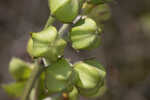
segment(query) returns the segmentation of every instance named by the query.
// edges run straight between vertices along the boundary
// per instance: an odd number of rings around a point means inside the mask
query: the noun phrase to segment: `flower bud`
[[[63,22],[72,22],[78,14],[79,10],[79,1],[77,0],[49,0],[49,7],[50,5],[51,14],[57,18],[59,20]]]
[[[9,70],[14,79],[18,80],[16,81],[24,80],[28,79],[30,76],[31,72],[31,68],[28,66],[31,66],[27,63],[23,61],[18,58],[13,58],[10,63],[9,66]]]
[[[72,46],[73,48],[78,50],[91,49],[98,47],[100,43],[100,37],[98,35],[99,33],[98,28],[94,20],[93,20],[89,18],[84,18],[86,19],[81,19],[80,21],[75,24],[71,30],[70,34],[70,38],[72,42]]]
[[[79,79],[76,85],[79,90],[80,94],[87,97],[92,96],[97,93],[97,92],[102,85],[103,81],[104,83],[105,74],[106,76],[105,70],[99,63],[93,60],[87,60],[83,62],[79,62],[74,65],[75,70],[78,72],[79,78]]]
[[[72,70],[72,68],[66,59],[63,58],[59,60],[55,63],[51,64],[52,65],[48,67],[46,71],[46,85],[48,89],[48,91],[50,94],[53,93],[57,93],[67,89],[67,88],[71,88],[67,86],[71,85],[70,84],[69,79],[70,81],[70,77],[72,73],[73,68]]]

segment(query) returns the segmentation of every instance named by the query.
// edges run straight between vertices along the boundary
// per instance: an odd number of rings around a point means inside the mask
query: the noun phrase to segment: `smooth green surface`
[[[78,72],[79,78],[79,79],[76,85],[78,88],[81,94],[81,95],[88,96],[86,97],[91,96],[97,93],[98,89],[101,87],[103,82],[106,75],[106,74],[105,70],[101,64],[94,60],[87,60],[83,62],[79,62],[74,65],[74,69]]]
[[[67,44],[68,43],[64,40],[60,38],[61,39],[58,39],[51,44],[48,48],[47,53],[45,53],[45,57],[47,60],[48,61],[54,62],[60,57],[63,55],[64,55],[64,50]]]
[[[98,34],[98,29],[96,24],[95,21],[90,18],[84,18],[86,19],[81,19],[80,21],[75,24],[71,30],[70,34],[70,38],[72,42],[72,47],[75,49],[79,50],[88,49],[92,49],[98,47],[100,44],[100,37],[98,36],[99,32]]]
[[[39,57],[44,56],[44,55],[47,51],[51,43],[56,39],[57,35],[57,31],[55,27],[51,26],[47,28],[40,32],[35,33],[31,33],[32,39],[30,39],[28,43],[27,50],[30,55],[34,57]]]
[[[79,10],[79,1],[77,0],[49,0],[49,4],[52,15],[54,15],[56,18],[57,19],[63,22],[72,22],[78,14]]]
[[[51,65],[51,67],[50,65],[46,71],[46,85],[48,89],[48,92],[51,93],[61,92],[61,91],[66,89],[67,88],[69,83],[68,81],[70,77],[72,72],[72,68],[66,59],[62,58],[63,59],[58,60],[58,62]]]
[[[9,71],[15,80],[19,81],[22,80],[27,80],[30,76],[31,72],[31,68],[28,66],[31,66],[22,60],[18,58],[12,58],[12,60],[10,62],[9,67]]]
[[[33,41],[36,40],[34,41],[39,41],[45,43],[50,43],[55,40],[55,39],[57,35],[57,31],[55,27],[51,26],[49,26],[49,27],[40,32],[35,33],[31,33]]]
[[[38,33],[32,34],[32,39],[30,39],[27,46],[27,50],[29,54],[33,57],[45,57],[46,59],[46,61],[50,62],[54,62],[60,57],[64,54],[64,48],[66,47],[67,43],[66,41],[56,36],[58,35],[58,34],[54,27],[50,26],[48,30],[47,28],[46,31],[43,31]]]

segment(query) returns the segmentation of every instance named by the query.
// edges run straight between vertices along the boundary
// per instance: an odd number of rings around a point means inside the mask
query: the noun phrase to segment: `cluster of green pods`
[[[42,95],[41,98],[42,98],[46,95],[50,95],[60,93],[67,93],[69,100],[78,100],[80,94],[81,95],[90,98],[94,98],[99,96],[100,95],[105,92],[106,88],[104,82],[106,76],[106,72],[104,68],[100,63],[95,60],[87,60],[76,62],[76,63],[72,65],[68,60],[64,58],[60,58],[57,62],[53,63],[47,67],[46,71],[42,74],[41,75],[40,80],[41,78],[40,87],[40,93],[44,93],[46,90],[47,89],[48,90],[46,94],[40,94]],[[10,63],[10,67],[9,68],[12,75],[16,82],[10,83],[12,84],[3,85],[3,87],[10,95],[18,97],[22,95],[25,86],[27,81],[29,78],[32,71],[33,67],[37,67],[36,66],[32,64],[28,64],[28,63],[23,61],[18,58],[13,58]],[[14,90],[15,88],[16,92],[14,92]],[[34,88],[33,91],[34,93]]]
[[[67,45],[68,41],[59,36],[57,29],[51,25],[39,32],[30,33],[31,37],[28,42],[27,47],[27,51],[30,56],[35,59],[44,58],[49,65],[45,68],[45,71],[41,74],[40,79],[40,86],[41,84],[40,92],[42,96],[40,96],[41,100],[46,96],[61,93],[66,93],[68,100],[77,100],[80,95],[90,98],[97,97],[105,92],[106,88],[105,82],[106,72],[103,66],[97,61],[93,59],[79,61],[73,64],[70,63],[68,59],[64,58],[64,50]],[[101,30],[93,19],[89,18],[90,17],[83,16],[75,23],[72,26],[68,33],[69,42],[71,42],[72,46],[76,50],[91,50],[98,47],[101,43]],[[2,86],[4,89],[11,94],[16,96],[20,96],[24,89],[26,82],[29,78],[33,69],[37,65],[33,64],[30,64],[21,60],[17,58],[13,58],[10,63],[9,71],[13,77],[16,81],[15,83]],[[51,13],[51,15],[61,22],[67,24],[72,23],[79,14],[80,6],[84,0],[49,0],[49,6]],[[88,3],[92,3],[94,5],[101,4],[110,0],[88,0]],[[51,100],[64,100],[59,97],[55,97]],[[13,89],[19,90],[14,94]],[[43,93],[47,90],[46,94]]]

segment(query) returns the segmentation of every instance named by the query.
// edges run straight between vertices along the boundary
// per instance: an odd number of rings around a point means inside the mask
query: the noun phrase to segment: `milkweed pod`
[[[101,4],[112,2],[112,0],[88,0],[88,2],[96,5]]]
[[[70,38],[72,42],[72,46],[73,48],[78,50],[91,49],[98,47],[100,44],[101,40],[100,40],[98,28],[95,21],[90,18],[84,18],[86,19],[82,19],[75,24],[71,30],[70,34]]]
[[[79,1],[77,0],[49,0],[49,5],[51,12],[52,15],[56,17],[56,19],[57,19],[63,22],[72,22],[78,14],[79,10]]]
[[[18,81],[23,80],[27,80],[30,76],[32,69],[29,67],[30,65],[22,60],[18,58],[13,58],[10,62],[9,66],[9,70],[14,79]]]
[[[96,61],[94,60],[85,60],[87,61],[82,62],[84,61],[79,62],[74,65],[75,70],[78,72],[79,78],[79,79],[76,85],[79,90],[80,94],[84,96],[88,96],[87,97],[95,94],[102,85],[102,84],[104,81],[105,76],[106,74],[105,69],[102,67],[103,66]]]
[[[71,66],[67,60],[63,58],[59,59],[61,60],[57,60],[59,61],[50,65],[52,66],[49,66],[46,70],[46,85],[48,89],[48,91],[50,94],[55,93],[61,92],[62,91],[66,89],[66,87],[67,89],[70,82],[68,81],[72,73],[72,69],[73,70]]]

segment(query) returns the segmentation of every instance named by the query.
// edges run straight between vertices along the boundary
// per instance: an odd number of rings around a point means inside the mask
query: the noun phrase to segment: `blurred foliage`
[[[108,5],[109,4],[101,4],[103,5],[98,5],[95,7],[94,8],[88,15],[88,16],[92,18],[96,21],[99,26],[102,26],[102,22],[103,24],[106,20],[107,22],[109,18],[110,20],[111,15],[110,8]]]

